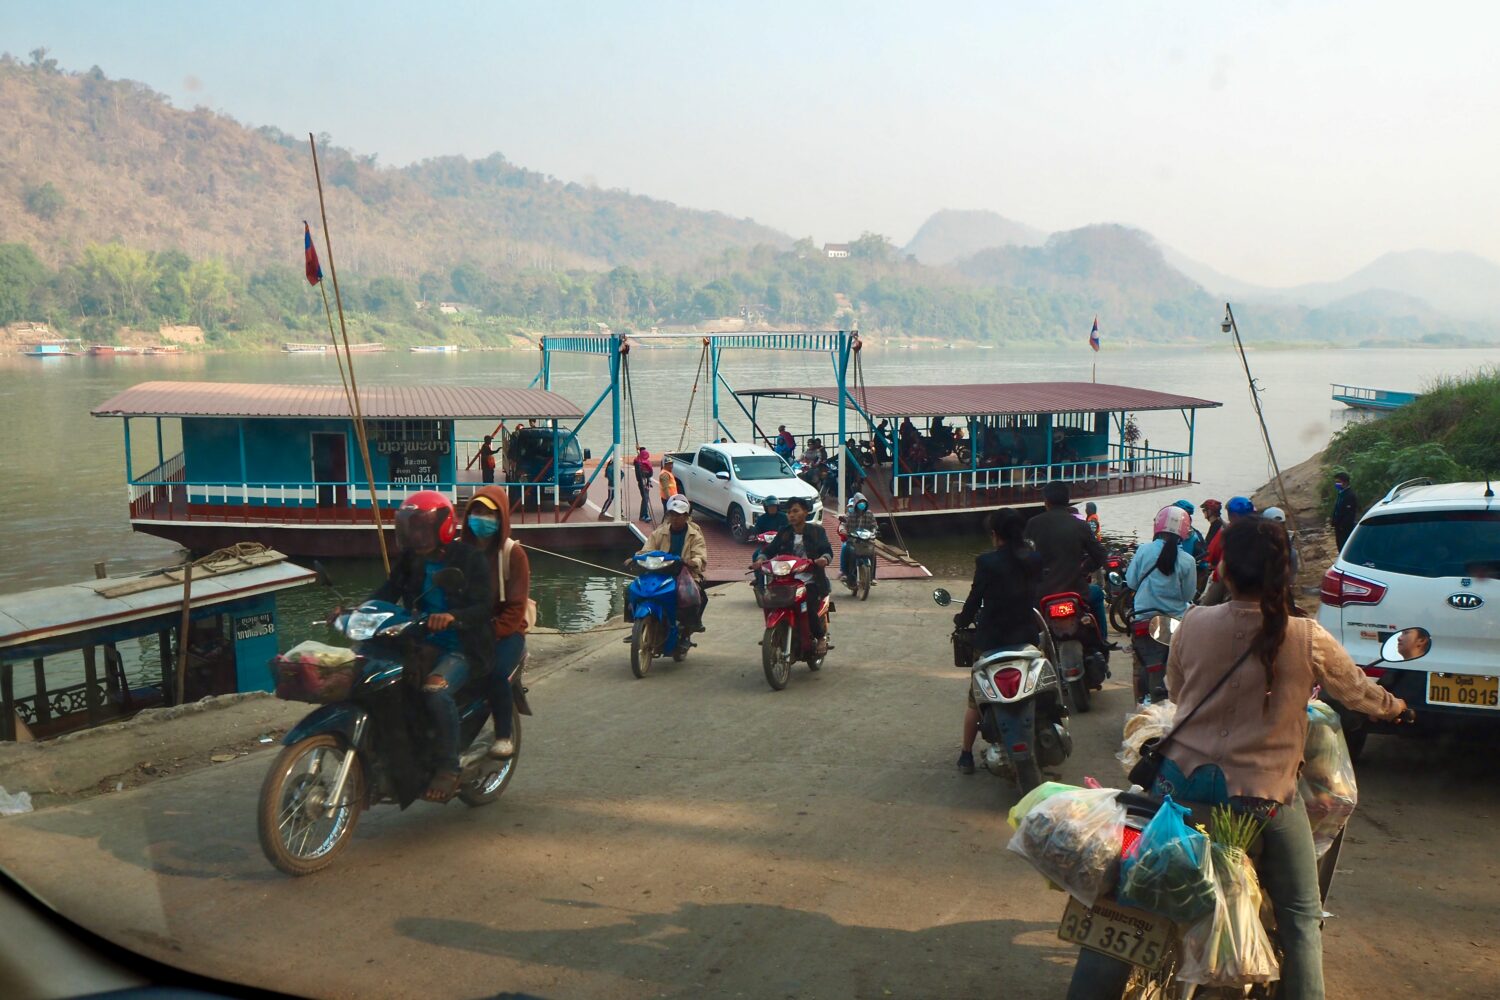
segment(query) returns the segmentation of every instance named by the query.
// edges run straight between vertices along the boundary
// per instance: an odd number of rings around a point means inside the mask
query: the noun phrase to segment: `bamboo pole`
[[[1248,361],[1230,304],[1226,302],[1226,320],[1233,335],[1246,377],[1252,400],[1267,453],[1274,475],[1278,497],[1281,501],[1285,514],[1293,532],[1298,530],[1296,516],[1287,494],[1280,467],[1275,455],[1259,399],[1259,390],[1249,368]]]
[[[372,516],[385,572],[390,574],[391,564],[383,528],[383,522],[369,452],[367,435],[360,404],[352,357],[348,344],[347,329],[327,220],[325,200],[314,136],[309,132],[309,142],[313,161],[330,276],[333,283],[345,356],[348,366],[349,385],[355,429],[368,482]]]

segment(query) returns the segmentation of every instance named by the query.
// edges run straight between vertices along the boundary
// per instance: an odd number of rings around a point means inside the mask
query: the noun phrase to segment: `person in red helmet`
[[[432,647],[436,661],[422,682],[423,699],[435,730],[434,773],[424,799],[444,804],[457,793],[459,781],[459,716],[455,695],[470,680],[486,677],[492,665],[494,644],[489,626],[495,590],[485,558],[475,547],[457,539],[459,528],[452,503],[438,491],[424,490],[408,496],[396,513],[395,534],[399,552],[389,577],[369,598],[400,604],[413,614],[427,614],[427,643]],[[434,584],[437,573],[451,567],[463,573],[463,583],[448,590]]]
[[[1222,504],[1216,499],[1209,498],[1203,501],[1200,506],[1208,526],[1204,536],[1206,545],[1211,543],[1220,530],[1225,526],[1221,516],[1222,510]]]

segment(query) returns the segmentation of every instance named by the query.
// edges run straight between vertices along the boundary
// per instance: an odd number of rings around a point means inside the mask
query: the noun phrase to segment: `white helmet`
[[[1281,508],[1273,506],[1265,509],[1262,513],[1263,518],[1280,523],[1285,523],[1286,519],[1286,514]]]

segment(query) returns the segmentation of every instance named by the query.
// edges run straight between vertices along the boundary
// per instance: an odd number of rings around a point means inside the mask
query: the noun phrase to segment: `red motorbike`
[[[1039,603],[1054,648],[1052,660],[1058,669],[1073,706],[1080,713],[1089,712],[1091,705],[1091,691],[1101,689],[1108,674],[1107,663],[1098,652],[1085,653],[1084,630],[1098,630],[1098,626],[1080,594],[1068,592],[1044,596]]]
[[[820,670],[826,656],[817,653],[818,643],[811,630],[811,614],[817,614],[822,621],[825,638],[831,636],[828,620],[833,605],[829,596],[817,597],[815,609],[810,607],[809,577],[814,569],[814,563],[806,558],[794,556],[776,556],[766,561],[757,573],[764,575],[765,584],[757,588],[757,598],[765,617],[765,632],[761,642],[763,669],[767,680],[773,690],[782,690],[789,683],[792,663],[805,662],[812,671]]]

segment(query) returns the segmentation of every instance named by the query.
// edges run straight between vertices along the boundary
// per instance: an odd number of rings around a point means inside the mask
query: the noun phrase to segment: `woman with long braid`
[[[1277,522],[1252,517],[1235,519],[1222,533],[1223,554],[1219,569],[1231,597],[1227,604],[1189,609],[1172,642],[1166,674],[1181,729],[1173,731],[1153,793],[1195,803],[1226,804],[1266,820],[1259,874],[1274,906],[1283,958],[1279,995],[1286,1000],[1324,997],[1320,922],[1322,910],[1311,828],[1296,787],[1308,726],[1306,706],[1315,686],[1322,685],[1349,710],[1382,719],[1409,718],[1406,704],[1366,676],[1332,635],[1310,618],[1295,617],[1288,601],[1289,553],[1285,529]],[[1130,967],[1085,949],[1075,970],[1069,1000],[1120,996]]]

